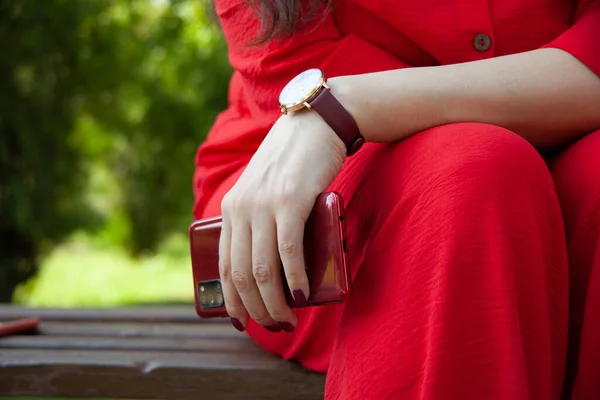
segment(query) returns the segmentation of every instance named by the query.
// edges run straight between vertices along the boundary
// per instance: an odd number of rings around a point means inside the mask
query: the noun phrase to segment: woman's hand
[[[316,112],[307,111],[280,117],[262,143],[238,181],[222,200],[223,223],[219,247],[220,272],[226,307],[234,325],[239,331],[247,327],[248,315],[271,331],[292,331],[297,323],[296,316],[286,302],[280,273],[282,261],[288,283],[297,305],[305,302],[310,290],[305,270],[303,247],[304,225],[313,208],[317,196],[329,186],[345,161],[345,145]]]

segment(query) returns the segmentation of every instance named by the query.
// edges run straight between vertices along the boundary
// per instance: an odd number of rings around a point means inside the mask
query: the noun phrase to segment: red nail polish
[[[306,304],[306,298],[302,290],[298,289],[297,289],[292,292],[294,300],[296,306],[300,307],[304,307]]]
[[[282,328],[279,324],[272,324],[274,325],[265,326],[265,329],[269,330],[267,331],[278,333],[276,332],[281,332]]]
[[[289,323],[287,322],[281,322],[279,323],[282,329],[286,332],[293,332],[295,329],[295,327]]]
[[[238,331],[243,332],[245,329],[241,322],[236,318],[231,317],[230,319],[232,324]]]

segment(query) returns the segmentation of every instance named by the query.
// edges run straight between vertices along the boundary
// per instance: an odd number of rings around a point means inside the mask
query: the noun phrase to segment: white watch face
[[[300,103],[306,100],[312,92],[314,92],[317,87],[323,83],[323,73],[318,69],[310,69],[300,74],[290,81],[284,88],[280,94],[279,99],[279,105],[288,106]]]

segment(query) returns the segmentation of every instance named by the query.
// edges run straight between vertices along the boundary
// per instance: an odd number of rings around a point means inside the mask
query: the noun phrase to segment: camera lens
[[[206,298],[205,296],[201,296],[200,299],[200,304],[203,305],[203,306],[207,304]]]
[[[223,295],[219,294],[218,294],[215,296],[216,300],[216,305],[218,306],[222,306],[224,302],[224,300]]]
[[[222,288],[221,289],[221,284],[219,283],[217,283],[215,287],[215,289],[217,292],[221,292]]]

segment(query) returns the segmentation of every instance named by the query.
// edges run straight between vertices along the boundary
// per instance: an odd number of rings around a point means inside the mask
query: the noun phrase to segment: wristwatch
[[[327,84],[325,74],[318,68],[307,70],[298,75],[289,82],[282,90],[279,97],[279,104],[281,111],[284,115],[291,112],[295,112],[305,109],[316,111],[333,130],[343,142],[346,147],[348,157],[358,151],[363,144],[364,140],[355,121],[351,115],[333,95],[330,88]]]

